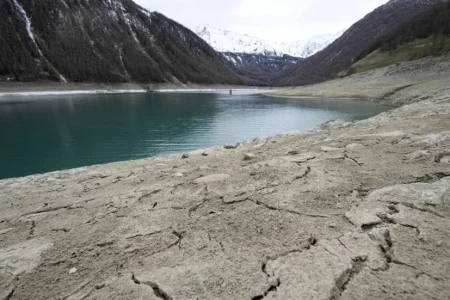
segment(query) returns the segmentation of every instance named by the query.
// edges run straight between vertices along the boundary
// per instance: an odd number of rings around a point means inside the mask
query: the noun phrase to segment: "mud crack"
[[[152,288],[155,295],[157,297],[164,300],[173,300],[173,297],[172,297],[159,286],[160,285],[155,282],[151,281],[141,281],[137,278],[136,277],[134,273],[132,273],[131,278],[134,283],[140,285],[140,284],[145,285],[146,285]]]
[[[29,233],[29,237],[28,237],[29,239],[33,237],[35,232],[36,225],[35,221],[31,221],[29,222],[30,224]]]
[[[335,300],[340,298],[342,294],[346,289],[351,280],[362,270],[365,264],[365,262],[366,258],[362,257],[356,257],[352,262],[352,267],[344,271],[335,281],[335,285],[332,290],[330,300]]]
[[[358,165],[358,166],[362,167],[363,163],[361,163],[354,158],[349,156],[345,153],[344,156],[344,158],[352,161]]]
[[[281,284],[279,276],[272,280],[270,280],[276,274],[269,274],[267,270],[267,265],[270,261],[274,261],[278,259],[293,253],[300,253],[305,250],[309,250],[313,246],[317,244],[317,239],[312,235],[308,240],[306,245],[304,247],[287,251],[273,256],[268,256],[262,264],[261,267],[261,271],[266,275],[269,280],[270,286],[268,288],[262,295],[258,295],[250,299],[253,300],[259,300],[263,299],[271,293],[277,292]]]
[[[294,181],[305,178],[308,176],[311,171],[311,167],[309,166],[307,166],[307,168],[303,174],[301,175],[296,176],[293,180]]]
[[[24,216],[35,215],[45,213],[52,212],[64,209],[67,209],[73,206],[75,204],[72,204],[68,205],[54,207],[50,207],[45,209],[41,209],[36,211],[26,213],[22,215],[22,217]]]
[[[262,201],[249,199],[250,200],[254,203],[267,209],[272,210],[289,213],[298,215],[303,216],[317,218],[329,218],[333,216],[328,215],[314,214],[304,213],[289,209],[276,207],[263,202]]]
[[[161,189],[157,189],[155,190],[154,190],[148,193],[144,194],[138,198],[138,202],[141,203],[142,203],[142,200],[150,196],[160,193],[163,190]]]
[[[16,287],[15,287],[11,289],[9,293],[5,296],[4,300],[9,300],[13,299],[14,294],[16,289]]]
[[[162,232],[162,230],[158,230],[156,231],[144,234],[140,233],[130,236],[124,238],[128,240],[137,238],[142,237],[148,237],[158,234]]]
[[[445,177],[446,177],[450,176],[450,172],[435,172],[437,173],[425,174],[424,176],[414,177],[416,179],[410,183],[433,183],[438,181]]]
[[[252,298],[250,299],[253,300],[261,300],[265,298],[268,295],[273,292],[277,292],[278,288],[281,284],[281,283],[280,279],[275,279],[277,280],[273,282],[269,288],[269,289],[264,292],[263,295],[259,295]]]
[[[212,198],[205,198],[199,203],[195,205],[188,209],[188,214],[190,218],[192,214],[193,213],[199,209],[208,202],[215,199],[214,197]]]
[[[421,212],[424,212],[429,213],[433,215],[441,218],[445,218],[444,216],[439,213],[435,211],[430,209],[417,207],[417,206],[411,203],[400,203],[403,205],[411,209],[417,210]]]

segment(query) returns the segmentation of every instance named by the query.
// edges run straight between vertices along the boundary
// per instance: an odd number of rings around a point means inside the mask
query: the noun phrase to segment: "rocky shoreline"
[[[310,299],[450,299],[450,267],[450,91],[445,68],[437,70],[447,60],[439,59],[410,62],[341,80],[284,92],[284,96],[333,93],[333,85],[338,96],[345,91],[371,98],[382,82],[403,77],[408,86],[401,89],[391,86],[379,93],[378,101],[404,106],[369,119],[352,123],[333,121],[308,132],[286,134],[179,155],[124,162],[0,181],[0,292],[0,299]]]

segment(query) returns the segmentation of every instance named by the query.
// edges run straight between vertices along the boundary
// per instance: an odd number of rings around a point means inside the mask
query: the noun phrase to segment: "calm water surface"
[[[77,95],[0,98],[0,131],[0,179],[14,177],[103,163],[142,158],[180,152],[251,139],[255,137],[272,135],[294,130],[306,130],[330,120],[340,118],[350,121],[367,118],[387,110],[388,108],[364,101],[327,99],[322,100],[312,99],[293,100],[268,97],[242,92],[230,96],[225,93],[169,93]]]

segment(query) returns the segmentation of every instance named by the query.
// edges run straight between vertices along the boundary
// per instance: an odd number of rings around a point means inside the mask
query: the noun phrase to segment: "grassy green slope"
[[[357,73],[365,72],[374,69],[385,67],[397,63],[421,58],[432,55],[442,55],[450,52],[450,37],[442,36],[437,37],[430,37],[426,39],[418,39],[398,47],[394,50],[390,51],[382,51],[378,49],[355,63],[349,68],[339,73],[337,77],[341,77]]]

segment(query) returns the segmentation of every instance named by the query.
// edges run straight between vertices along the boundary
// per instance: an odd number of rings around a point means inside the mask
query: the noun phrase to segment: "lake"
[[[288,99],[268,97],[244,91],[235,91],[231,97],[227,92],[112,94],[57,95],[49,96],[4,96],[0,98],[0,179],[8,178],[110,162],[137,159],[183,152],[296,130],[308,130],[322,123],[339,118],[350,121],[368,118],[389,109],[388,107],[377,105],[368,101],[323,99]]]

